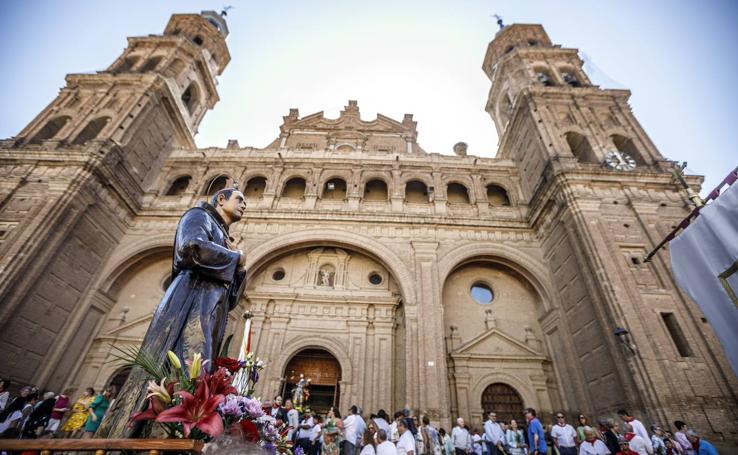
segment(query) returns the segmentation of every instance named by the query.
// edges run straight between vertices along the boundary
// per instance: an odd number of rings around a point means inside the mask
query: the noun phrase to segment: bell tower
[[[224,18],[213,11],[199,14],[177,14],[172,16],[163,34],[128,38],[128,47],[106,70],[91,74],[71,74],[66,77],[67,83],[55,100],[21,131],[15,139],[15,147],[52,150],[72,149],[79,150],[102,149],[99,154],[104,155],[115,149],[121,153],[121,164],[140,187],[145,187],[157,172],[160,164],[172,147],[195,147],[194,136],[205,113],[217,103],[216,77],[221,74],[231,59],[225,42],[229,30]]]
[[[500,138],[500,150],[498,156],[510,158],[521,163],[528,184],[534,184],[540,176],[541,166],[553,157],[574,166],[578,164],[602,166],[616,170],[653,169],[665,166],[665,161],[634,116],[628,103],[631,91],[606,89],[593,85],[583,68],[583,63],[576,49],[566,48],[553,44],[543,27],[537,24],[513,24],[502,28],[488,46],[482,68],[492,83],[485,108],[494,122]]]
[[[569,412],[611,417],[621,407],[632,411],[644,421],[664,422],[682,419],[692,422],[723,422],[712,427],[729,434],[736,420],[723,410],[735,404],[735,378],[699,309],[682,293],[672,278],[667,251],[650,263],[643,263],[644,256],[693,209],[688,200],[670,180],[669,165],[646,134],[628,104],[630,91],[599,88],[586,75],[577,50],[554,45],[541,25],[517,24],[503,27],[489,44],[482,68],[492,83],[486,107],[500,134],[499,158],[511,160],[517,167],[526,221],[540,244],[542,261],[553,282],[553,308],[539,318],[552,348],[566,353],[576,367],[558,373],[565,377],[560,406]],[[699,390],[710,390],[698,406],[692,404]],[[688,184],[698,190],[702,178],[690,175]],[[662,375],[666,368],[673,372],[676,365],[681,369],[678,375]],[[680,386],[689,381],[699,386],[691,391]]]
[[[174,14],[162,34],[128,38],[128,45],[107,69],[93,73],[69,74],[58,96],[15,137],[0,141],[0,175],[4,176],[0,191],[0,376],[60,391],[65,371],[71,371],[76,361],[68,352],[82,350],[110,304],[105,295],[97,295],[91,300],[83,298],[86,289],[96,280],[102,263],[141,213],[145,193],[160,171],[163,162],[174,148],[195,148],[194,136],[205,114],[219,101],[215,80],[231,61],[226,42],[228,28],[223,16],[209,10],[198,14]]]

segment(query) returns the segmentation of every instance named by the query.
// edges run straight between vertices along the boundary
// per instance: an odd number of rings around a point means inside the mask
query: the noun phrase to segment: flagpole
[[[674,180],[678,182],[686,192],[689,199],[695,206],[688,216],[684,219],[657,245],[648,253],[643,256],[643,263],[649,262],[656,253],[664,246],[672,240],[683,230],[699,215],[700,210],[704,207],[707,202],[717,199],[723,186],[734,184],[738,179],[738,166],[733,170],[716,188],[712,190],[704,200],[691,189],[684,178],[684,170],[686,163],[679,165],[675,163],[672,173]]]

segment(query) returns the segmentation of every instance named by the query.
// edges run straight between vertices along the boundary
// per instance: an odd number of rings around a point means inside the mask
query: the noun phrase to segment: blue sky
[[[690,172],[706,175],[705,188],[711,188],[738,164],[738,51],[738,1],[593,1],[361,1],[310,1],[251,2],[228,0],[234,6],[229,15],[231,63],[219,80],[220,103],[204,119],[197,137],[198,146],[225,146],[228,139],[237,138],[241,145],[265,146],[278,135],[278,126],[291,107],[298,107],[302,116],[322,110],[334,118],[349,99],[357,99],[364,119],[373,119],[377,112],[401,120],[404,113],[413,113],[418,122],[419,142],[428,152],[451,153],[452,144],[462,140],[469,143],[469,153],[481,156],[495,156],[498,141],[494,126],[483,108],[490,83],[480,68],[485,50],[497,28],[491,14],[500,13],[507,22],[542,23],[555,43],[580,49],[599,69],[589,77],[603,86],[632,89],[631,107],[645,129],[665,157],[688,162]],[[161,33],[171,13],[222,8],[223,1],[81,1],[1,0],[0,5],[0,56],[3,63],[0,73],[0,138],[16,135],[57,94],[67,73],[103,70],[125,48],[127,36]]]

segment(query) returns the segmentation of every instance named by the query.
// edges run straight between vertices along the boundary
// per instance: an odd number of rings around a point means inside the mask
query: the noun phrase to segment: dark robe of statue
[[[181,359],[190,359],[197,353],[202,354],[203,362],[217,358],[223,340],[229,311],[237,305],[245,284],[245,271],[238,269],[240,253],[229,249],[228,227],[213,206],[205,202],[187,211],[180,220],[175,237],[172,277],[172,281],[156,310],[143,342],[141,349],[153,356],[162,364],[167,362],[167,350],[177,352]],[[134,368],[102,424],[95,437],[119,438],[144,437],[149,430],[140,421],[129,427],[130,415],[146,407],[146,391],[148,375],[139,368]],[[206,368],[212,366],[212,361],[206,364]]]

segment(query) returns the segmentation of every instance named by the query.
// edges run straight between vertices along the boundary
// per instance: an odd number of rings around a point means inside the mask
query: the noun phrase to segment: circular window
[[[273,280],[275,281],[279,281],[285,278],[285,271],[281,269],[277,269],[279,270],[274,271],[272,277]]]
[[[491,303],[494,298],[494,294],[490,286],[484,283],[478,283],[473,284],[470,291],[471,295],[475,302],[485,305]]]
[[[383,279],[381,275],[377,273],[371,273],[369,276],[369,282],[374,285],[379,285],[382,283]]]

